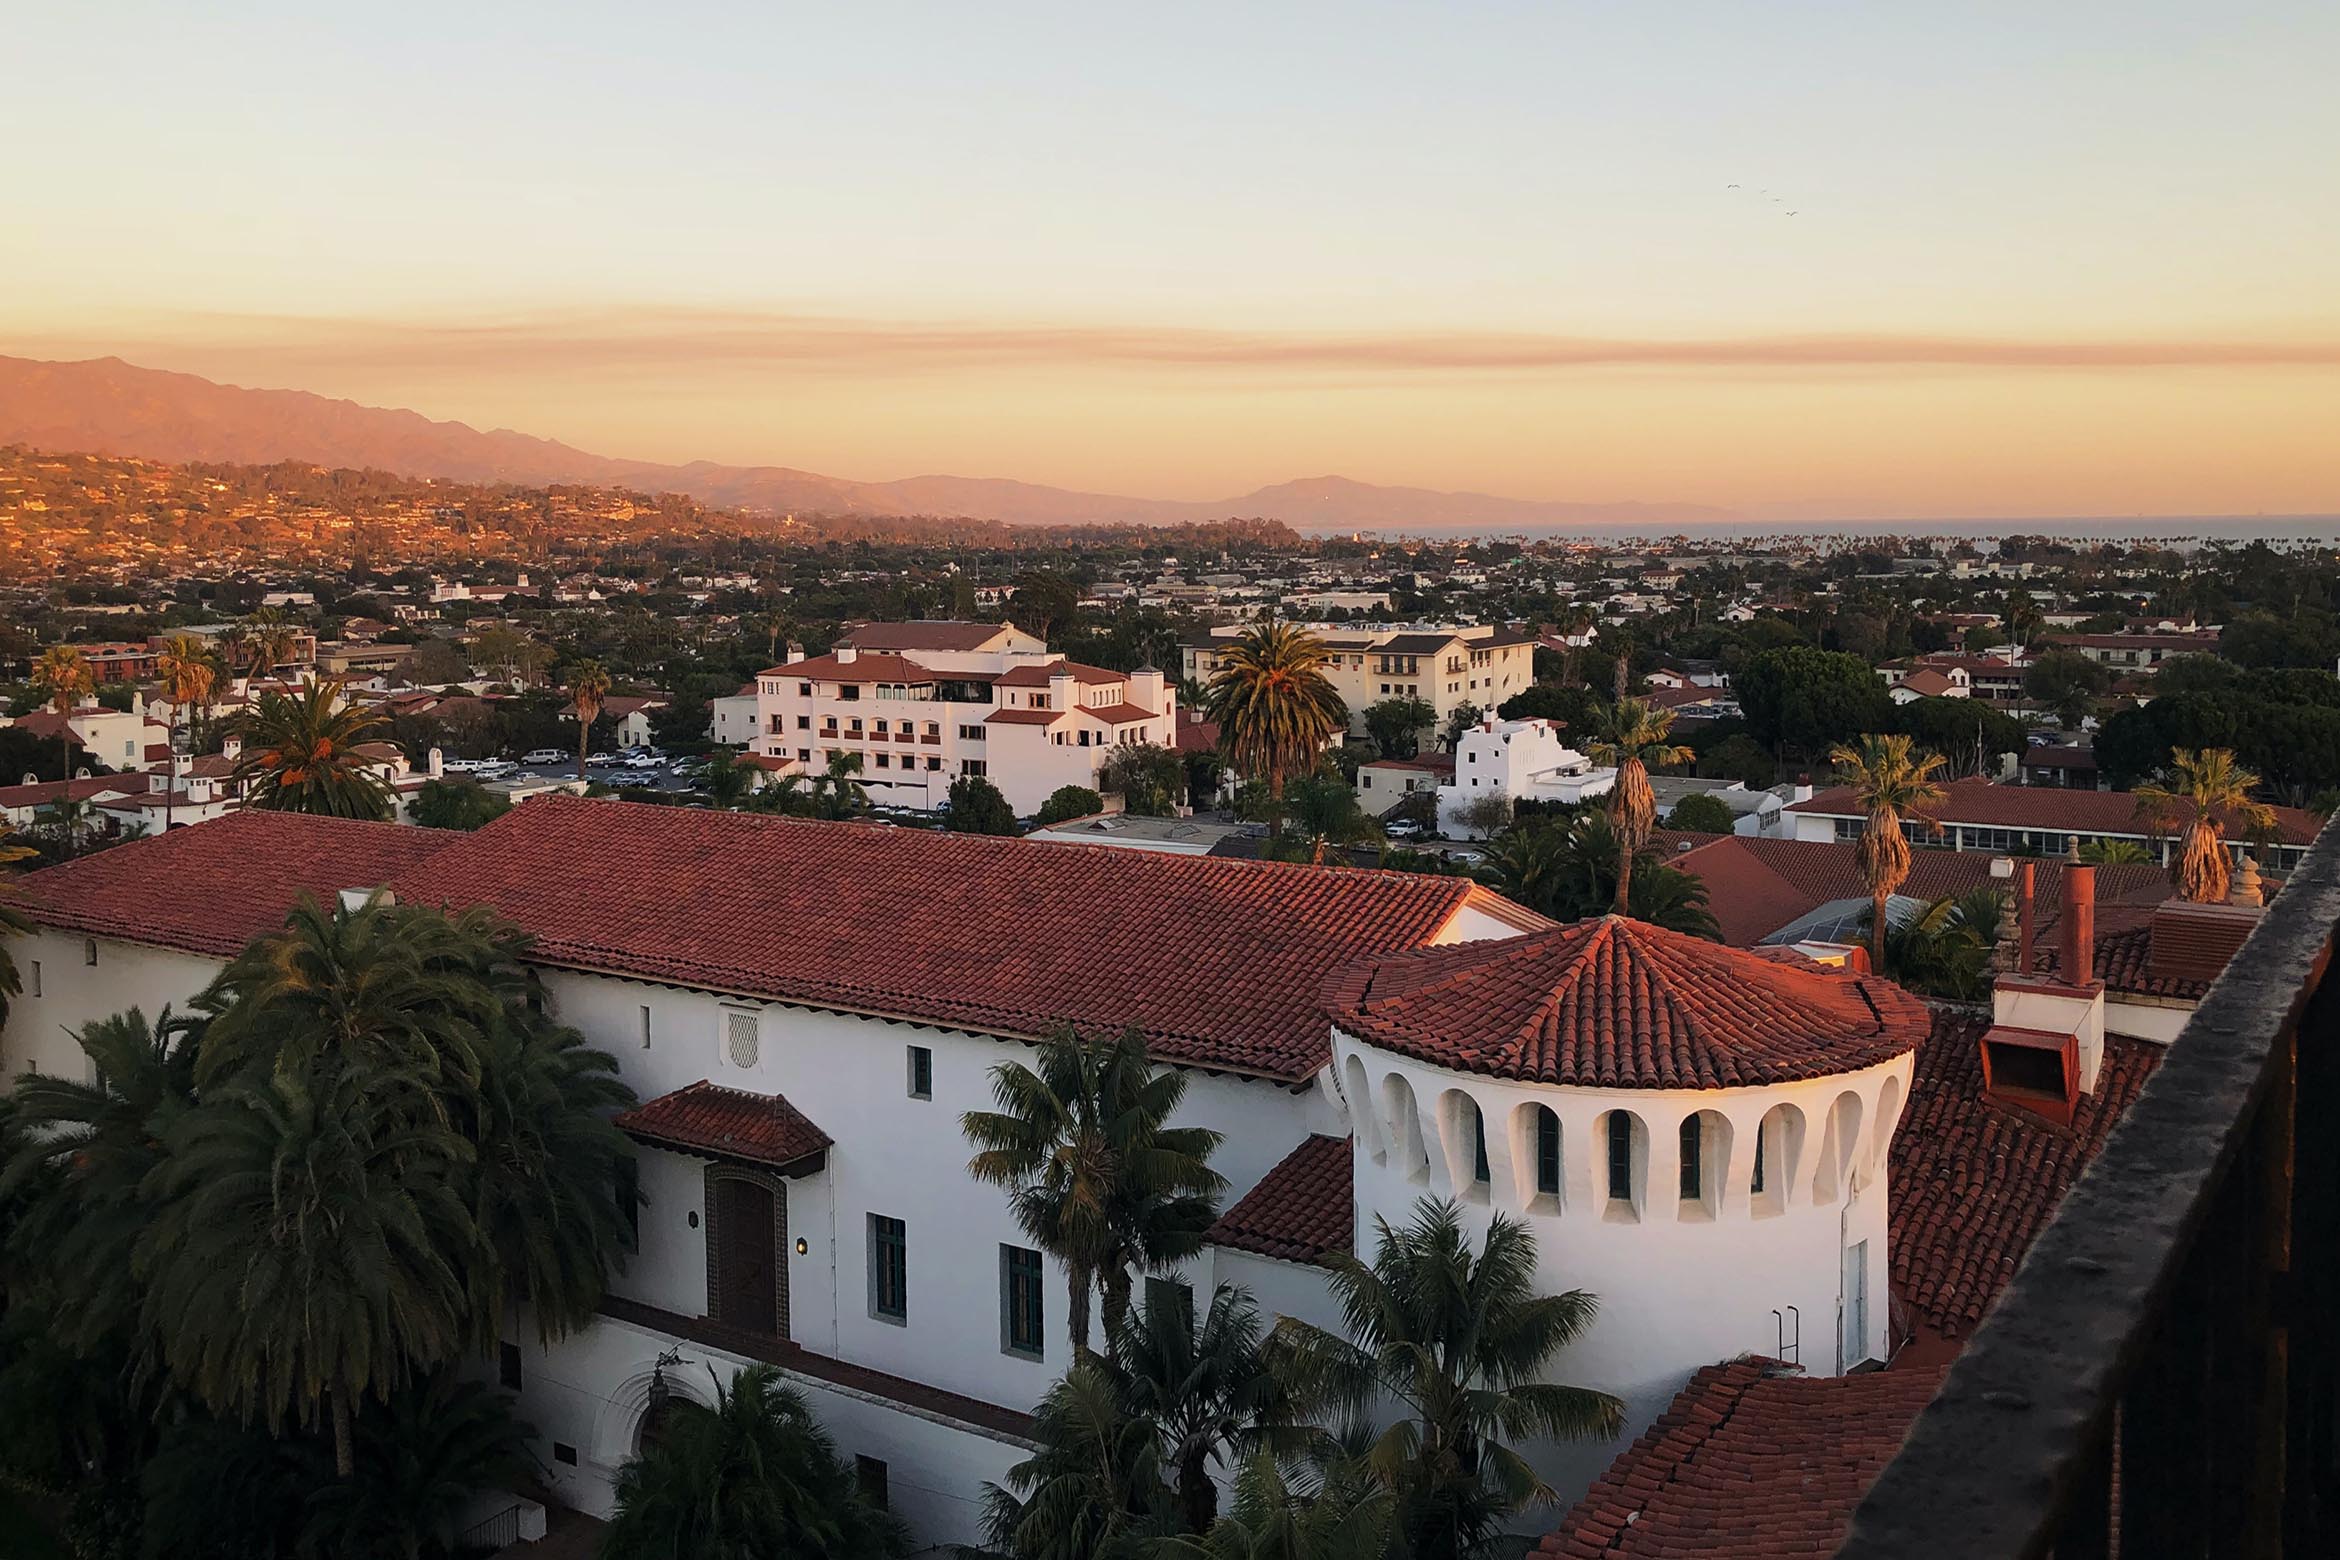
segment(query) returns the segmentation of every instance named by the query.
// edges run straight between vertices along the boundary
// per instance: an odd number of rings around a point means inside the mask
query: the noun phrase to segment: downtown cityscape
[[[2340,1056],[2329,970],[2340,923],[2340,184],[2340,113],[2313,68],[2340,33],[2316,8],[1533,7],[1203,7],[1182,16],[883,4],[863,13],[423,8],[396,30],[259,3],[213,23],[126,1],[30,24],[57,67],[0,117],[56,123],[110,49],[112,118],[61,141],[21,194],[58,232],[0,247],[0,1175],[0,1560],[882,1560],[1571,1560],[2322,1556],[2340,1548]]]

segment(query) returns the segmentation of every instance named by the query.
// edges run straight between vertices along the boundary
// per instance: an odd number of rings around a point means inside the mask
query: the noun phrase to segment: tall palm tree
[[[1648,767],[1662,768],[1692,760],[1696,756],[1689,748],[1670,742],[1673,712],[1656,708],[1643,699],[1620,697],[1600,712],[1587,753],[1598,763],[1615,767],[1617,774],[1606,804],[1618,847],[1618,874],[1613,907],[1617,914],[1628,914],[1633,857],[1646,846],[1655,823],[1655,802],[1648,778]]]
[[[1390,1554],[1395,1505],[1389,1491],[1375,1486],[1356,1464],[1336,1464],[1311,1487],[1294,1481],[1277,1457],[1264,1452],[1247,1460],[1234,1475],[1234,1510],[1216,1520],[1206,1532],[1142,1541],[1134,1548],[1146,1560],[1381,1560]]]
[[[388,785],[357,749],[386,735],[386,722],[378,712],[342,701],[342,684],[337,681],[311,682],[295,693],[264,692],[245,721],[244,752],[235,771],[247,806],[259,809],[382,821],[392,817],[394,809]]]
[[[2232,749],[2178,749],[2173,752],[2170,770],[2162,782],[2137,788],[2138,813],[2159,830],[2183,829],[2171,871],[2181,899],[2215,904],[2228,898],[2232,864],[2222,836],[2228,830],[2268,835],[2278,824],[2273,809],[2253,797],[2261,777],[2238,764]]]
[[[157,662],[160,690],[172,707],[169,721],[170,759],[170,785],[166,792],[165,831],[171,827],[175,816],[175,798],[180,786],[179,739],[181,719],[190,705],[209,705],[216,685],[217,673],[209,648],[196,636],[182,634],[169,637]]]
[[[1414,1560],[1455,1560],[1478,1553],[1507,1517],[1553,1495],[1512,1444],[1525,1439],[1614,1438],[1622,1426],[1622,1403],[1606,1393],[1545,1381],[1547,1364],[1591,1323],[1598,1301],[1581,1289],[1548,1296],[1535,1293],[1536,1242],[1525,1225],[1498,1214],[1477,1253],[1471,1251],[1456,1204],[1425,1199],[1402,1230],[1377,1217],[1378,1249],[1370,1266],[1348,1255],[1327,1256],[1331,1290],[1343,1309],[1347,1338],[1286,1316],[1273,1333],[1282,1371],[1304,1403],[1356,1422],[1393,1404],[1403,1410],[1371,1444],[1365,1466],[1396,1498],[1399,1529]]]
[[[816,1557],[820,1560],[878,1560],[907,1553],[907,1536],[897,1521],[859,1496],[854,1479],[803,1399],[769,1364],[748,1365],[728,1384],[716,1382],[713,1408],[679,1396],[669,1400],[655,1441],[619,1470],[615,1486],[616,1511],[601,1540],[600,1560],[673,1560],[677,1557]]]
[[[56,645],[45,649],[33,668],[32,683],[46,694],[51,709],[64,721],[70,717],[81,701],[94,687],[94,675],[83,653],[73,645]],[[63,765],[59,796],[60,802],[69,795],[75,738],[69,725],[63,725],[60,739]]]
[[[1871,959],[1880,973],[1885,969],[1889,925],[1887,903],[1908,876],[1912,859],[1905,824],[1939,829],[1932,814],[1947,800],[1939,778],[1946,763],[1939,754],[1913,752],[1911,738],[1905,734],[1864,735],[1857,745],[1838,745],[1830,754],[1839,784],[1850,788],[1868,817],[1856,848],[1856,864],[1871,896]]]
[[[212,1412],[279,1430],[288,1423],[329,1431],[338,1476],[347,1479],[354,1469],[353,1419],[364,1397],[383,1398],[457,1356],[465,1340],[465,1266],[486,1256],[462,1204],[458,1176],[469,1149],[455,1134],[400,1111],[365,1067],[327,1063],[303,1073],[282,1070],[209,1096],[175,1123],[154,1180],[158,1203],[134,1259],[148,1280],[140,1309],[147,1358]]]
[[[354,1478],[314,1485],[307,1495],[301,1553],[353,1560],[436,1560],[454,1553],[445,1539],[473,1497],[484,1489],[506,1488],[539,1472],[529,1449],[530,1429],[513,1415],[511,1399],[478,1382],[444,1371],[379,1405],[369,1404],[354,1428]]]
[[[1087,1351],[1092,1288],[1104,1305],[1107,1337],[1114,1336],[1127,1309],[1132,1267],[1154,1271],[1198,1252],[1226,1181],[1207,1165],[1223,1136],[1207,1129],[1168,1126],[1186,1091],[1184,1074],[1151,1067],[1141,1034],[1133,1027],[1111,1042],[1085,1040],[1067,1027],[1041,1045],[1035,1069],[1013,1060],[996,1065],[990,1073],[997,1110],[967,1112],[961,1128],[976,1150],[968,1169],[977,1180],[1008,1189],[1011,1210],[1027,1236],[1066,1267],[1068,1332],[1076,1353]]]
[[[839,749],[829,752],[825,772],[813,780],[814,807],[819,816],[834,820],[858,816],[867,811],[869,804],[868,790],[859,778],[864,769],[864,758],[860,752]]]
[[[604,700],[613,685],[610,674],[600,661],[586,658],[568,668],[565,686],[580,729],[577,776],[581,783],[587,779],[587,759],[590,753],[591,726],[600,714]]]
[[[1221,742],[1231,764],[1248,777],[1265,780],[1271,796],[1280,799],[1287,777],[1314,769],[1324,747],[1347,726],[1348,710],[1325,673],[1329,652],[1322,638],[1303,628],[1271,620],[1246,632],[1224,651],[1207,687],[1206,706],[1210,717],[1221,725]]]
[[[1034,1455],[1008,1469],[1005,1483],[984,1486],[982,1522],[990,1555],[1005,1560],[1089,1560],[1126,1553],[1133,1538],[1175,1529],[1174,1499],[1163,1476],[1161,1438],[1155,1426],[1132,1411],[1106,1358],[1085,1353],[1046,1392],[1033,1413]]]

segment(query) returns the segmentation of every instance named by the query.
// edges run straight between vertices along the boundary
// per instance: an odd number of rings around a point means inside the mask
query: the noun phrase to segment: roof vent
[[[2149,957],[2153,973],[2171,979],[2211,981],[2218,977],[2264,915],[2264,908],[2230,904],[2205,904],[2173,899],[2156,906],[2149,929]]]

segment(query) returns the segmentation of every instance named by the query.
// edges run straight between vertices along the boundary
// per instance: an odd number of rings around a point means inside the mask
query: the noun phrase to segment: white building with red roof
[[[1122,673],[1053,656],[1043,642],[1010,626],[951,622],[856,625],[825,656],[807,657],[792,645],[789,660],[758,674],[754,752],[818,776],[838,753],[860,757],[860,780],[876,803],[931,811],[944,805],[951,783],[963,775],[987,776],[1019,814],[1031,814],[1062,786],[1097,788],[1097,776],[1116,748],[1138,744],[1174,747],[1178,731],[1175,688],[1153,667]]]

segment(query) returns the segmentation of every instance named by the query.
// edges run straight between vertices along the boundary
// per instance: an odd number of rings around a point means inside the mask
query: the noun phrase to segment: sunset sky
[[[11,164],[0,244],[0,353],[128,360],[520,429],[619,457],[780,463],[852,478],[985,474],[1149,496],[1211,499],[1314,473],[1549,499],[1694,501],[1785,518],[2340,511],[2340,6],[2322,3],[1652,3],[1115,5],[669,4],[108,4],[17,7],[0,126]]]

